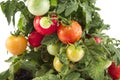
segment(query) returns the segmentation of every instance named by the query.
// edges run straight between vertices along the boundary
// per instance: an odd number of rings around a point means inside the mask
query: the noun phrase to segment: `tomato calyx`
[[[17,36],[24,35],[19,29],[13,32],[10,32],[10,34],[17,37]]]
[[[72,24],[72,20],[65,18],[61,16],[58,16],[58,20],[59,19],[61,24],[66,27],[70,27]]]

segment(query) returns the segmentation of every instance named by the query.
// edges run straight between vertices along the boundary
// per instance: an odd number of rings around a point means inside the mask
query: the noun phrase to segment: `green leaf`
[[[89,5],[88,2],[83,2],[85,3],[80,4],[80,8],[81,6],[83,10],[83,13],[86,17],[86,24],[87,24],[92,20],[91,16],[92,18],[92,9]]]
[[[26,21],[25,17],[21,14],[19,21],[18,20],[18,25],[17,25],[19,29],[19,30],[23,30],[23,32],[26,25]]]
[[[60,4],[58,5],[57,14],[59,14],[65,11],[66,5],[66,3],[62,3],[64,4]]]
[[[26,34],[26,35],[32,31],[33,27],[34,26],[30,25],[29,21],[27,21],[23,14],[21,14],[17,25],[18,29],[18,30],[24,34]],[[27,26],[29,23],[30,26],[29,27]]]
[[[77,1],[71,1],[66,8],[65,12],[65,16],[69,16],[72,12],[77,11],[78,7],[78,5]]]
[[[94,3],[95,5],[96,1],[97,0],[87,0],[91,3]]]
[[[41,44],[46,45],[57,43],[59,41],[57,35],[58,34],[53,34],[51,35],[45,36],[42,41]]]
[[[11,1],[9,0],[6,2],[3,1],[3,2],[1,2],[1,8],[6,17],[9,25],[10,24],[11,20],[13,18],[13,21],[14,21],[14,16],[13,15],[16,13],[16,5],[17,4],[16,1]],[[14,4],[14,5],[13,5]],[[13,16],[13,17],[12,16]]]
[[[64,64],[61,69],[61,73],[64,75],[68,74],[69,70],[69,65]]]
[[[31,80],[49,80],[48,77],[49,76],[44,76],[42,77],[37,77]]]
[[[45,75],[41,77],[37,77],[31,80],[59,80],[59,79],[56,75],[50,74],[49,75]]]
[[[10,65],[9,69],[10,75],[10,80],[14,80],[14,73],[18,71],[19,70],[21,66],[21,62],[19,61],[17,62],[16,62]]]
[[[21,66],[21,62],[19,60],[18,62],[11,64],[9,70],[11,74],[13,74],[18,71],[18,70]]]
[[[49,75],[49,80],[59,80],[57,76],[55,75],[51,75],[53,74]]]
[[[10,75],[9,70],[7,70],[1,73],[0,74],[0,80],[7,80],[9,76]]]
[[[6,62],[13,62],[19,57],[15,56],[13,56],[8,59],[4,61]]]
[[[33,15],[31,15],[26,6],[24,2],[22,1],[18,2],[18,4],[16,5],[17,9],[22,13],[20,14],[23,14],[26,20],[29,21],[32,17],[33,19]]]
[[[101,80],[104,80],[104,71],[106,68],[106,64],[108,64],[108,61],[107,60],[103,60],[99,58],[98,57],[99,61],[94,61],[94,63],[91,63],[91,64],[88,69],[88,72],[91,77],[95,80],[99,80],[97,79]]]
[[[80,73],[75,72],[71,72],[73,73],[68,74],[65,78],[64,80],[83,80],[78,78],[80,78]]]
[[[118,49],[111,44],[112,45],[109,45],[110,50],[114,52],[118,59],[120,60],[120,53],[119,49]]]
[[[62,46],[60,49],[60,54],[59,52],[58,56],[61,62],[65,64],[69,64],[69,63],[66,53],[66,48]]]
[[[35,72],[37,69],[37,64],[33,61],[23,61],[25,60],[21,61],[21,68],[32,71],[33,72]]]
[[[58,3],[58,0],[50,0],[52,8],[53,7],[57,7]]]
[[[48,68],[46,66],[42,65],[40,71],[39,69],[36,73],[36,77],[44,76],[48,70]]]
[[[99,34],[104,30],[108,30],[109,29],[109,25],[105,24],[104,23],[102,19],[101,19],[99,14],[97,12],[93,12],[92,17],[93,15],[92,20],[89,25],[89,32],[90,34],[95,33]]]

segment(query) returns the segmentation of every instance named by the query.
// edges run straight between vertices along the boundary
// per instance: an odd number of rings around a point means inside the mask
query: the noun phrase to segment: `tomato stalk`
[[[61,24],[65,26],[71,26],[72,23],[70,19],[65,18],[59,15],[58,14],[58,19],[59,19]]]

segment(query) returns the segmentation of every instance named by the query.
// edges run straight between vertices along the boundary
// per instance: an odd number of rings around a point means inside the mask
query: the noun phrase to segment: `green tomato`
[[[80,47],[75,47],[74,45],[70,45],[67,49],[66,52],[68,59],[73,62],[77,62],[83,58],[84,54],[84,50]]]
[[[60,61],[58,57],[55,56],[53,61],[53,65],[56,71],[60,72],[63,65]]]
[[[59,52],[59,48],[58,44],[49,44],[51,45],[47,45],[47,50],[49,54],[54,55],[58,54]]]
[[[50,7],[50,1],[48,0],[28,0],[27,7],[30,13],[37,16],[41,16],[45,14],[49,11]]]

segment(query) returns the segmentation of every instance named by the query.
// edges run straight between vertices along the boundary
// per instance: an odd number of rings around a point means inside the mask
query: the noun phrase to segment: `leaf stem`
[[[102,44],[102,47],[106,50],[109,55],[111,54],[109,50],[105,47],[106,46]]]

